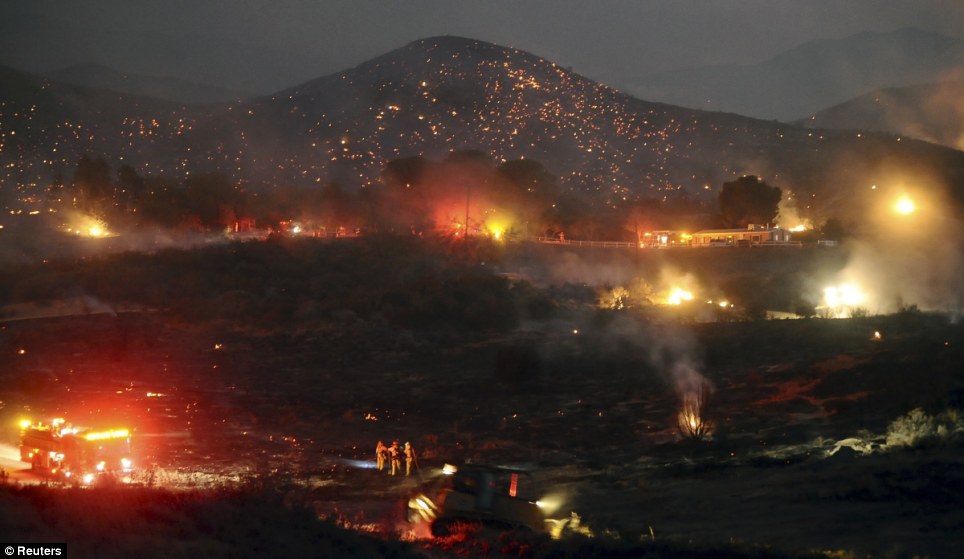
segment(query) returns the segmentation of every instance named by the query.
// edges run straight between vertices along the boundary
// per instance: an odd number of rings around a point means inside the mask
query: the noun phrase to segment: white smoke
[[[911,306],[924,310],[947,312],[957,314],[964,310],[964,284],[960,279],[964,273],[964,245],[960,241],[964,225],[945,210],[950,206],[935,192],[922,190],[910,191],[894,188],[883,194],[880,203],[870,209],[872,216],[869,227],[849,242],[850,258],[837,280],[857,286],[866,294],[866,310],[871,313],[892,313]],[[894,209],[896,202],[902,195],[914,200],[915,208],[912,213],[902,215]]]
[[[702,367],[697,348],[697,341],[692,331],[679,326],[661,324],[658,330],[651,330],[647,336],[647,343],[650,350],[650,361],[673,389],[681,403],[692,395],[704,392],[711,393],[715,387],[700,371]]]
[[[778,214],[776,220],[776,224],[781,227],[786,229],[790,229],[801,226],[807,229],[812,229],[813,225],[810,219],[803,216],[800,210],[796,196],[791,191],[786,190],[781,198],[778,208]]]

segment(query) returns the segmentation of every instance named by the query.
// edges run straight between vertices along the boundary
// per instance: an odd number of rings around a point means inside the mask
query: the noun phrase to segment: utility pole
[[[465,217],[465,221],[464,242],[467,249],[468,247],[469,225],[470,191],[471,193],[471,182],[466,182],[466,198]]]

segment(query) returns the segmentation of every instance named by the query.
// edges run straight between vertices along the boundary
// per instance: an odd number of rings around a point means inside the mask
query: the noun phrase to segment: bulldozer
[[[523,530],[538,533],[547,533],[546,519],[539,502],[520,496],[519,480],[532,479],[530,475],[519,469],[471,464],[456,466],[446,464],[441,475],[425,484],[413,493],[408,502],[408,521],[414,524],[427,523],[433,536],[440,537],[450,535],[458,524],[476,525],[483,528],[499,530]]]

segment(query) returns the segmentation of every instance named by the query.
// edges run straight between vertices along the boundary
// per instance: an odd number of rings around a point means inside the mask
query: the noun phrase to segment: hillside
[[[948,146],[957,149],[964,149],[964,91],[964,81],[926,84],[878,90],[823,110],[799,122],[803,126],[818,128],[849,129],[875,131],[916,138]]]
[[[910,28],[905,28],[885,33],[866,32],[837,40],[818,40],[809,42],[755,65],[725,65],[698,67],[639,78],[629,89],[634,95],[686,106],[727,111],[764,118],[790,121],[877,89],[940,81],[964,68],[964,42],[958,39]]]
[[[0,175],[0,195],[12,196],[11,192],[48,184],[58,176],[69,180],[76,162],[82,154],[102,155],[113,162],[140,161],[138,166],[149,173],[153,169],[169,171],[177,166],[178,138],[193,120],[185,117],[185,106],[171,102],[87,87],[62,84],[0,66],[0,142],[0,159],[3,163]]]
[[[130,165],[143,175],[183,178],[191,173],[219,170],[251,188],[281,185],[312,186],[336,179],[351,189],[375,184],[388,160],[416,155],[436,157],[458,149],[479,149],[497,161],[524,158],[539,160],[570,189],[598,194],[597,203],[613,205],[642,196],[669,202],[683,196],[715,203],[720,183],[742,174],[757,174],[800,197],[807,197],[814,220],[842,209],[841,203],[871,184],[886,185],[907,175],[927,174],[936,188],[959,184],[964,176],[964,153],[883,135],[812,130],[728,114],[699,111],[638,100],[525,52],[451,36],[417,41],[353,68],[268,96],[235,103],[196,107],[76,86],[65,86],[6,69],[0,96],[4,105],[0,126],[7,132],[1,154],[3,190],[20,185],[45,185],[58,176],[70,178],[74,163],[84,152],[103,156],[115,167]]]

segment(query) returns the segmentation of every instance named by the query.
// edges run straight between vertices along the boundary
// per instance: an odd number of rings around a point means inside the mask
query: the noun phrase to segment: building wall
[[[697,232],[692,235],[692,246],[711,246],[720,244],[735,245],[748,243],[754,245],[771,242],[788,242],[790,238],[789,232],[783,229],[767,229],[746,229],[706,230]]]

